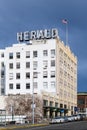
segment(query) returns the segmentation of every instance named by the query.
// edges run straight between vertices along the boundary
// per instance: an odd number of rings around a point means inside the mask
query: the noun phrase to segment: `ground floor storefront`
[[[43,117],[50,118],[60,116],[67,116],[75,114],[75,110],[74,112],[75,109],[73,109],[77,106],[76,105],[74,102],[73,104],[71,100],[71,102],[67,100],[67,102],[64,98],[64,100],[61,100],[57,97],[59,96],[54,95],[50,95],[46,93],[44,93],[43,96]]]

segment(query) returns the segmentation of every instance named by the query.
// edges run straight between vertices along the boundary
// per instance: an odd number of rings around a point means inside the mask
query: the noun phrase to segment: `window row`
[[[33,69],[37,69],[38,67],[38,61],[33,61]],[[45,70],[48,66],[48,62],[49,61],[45,60],[43,62],[43,67]],[[20,62],[17,62],[16,65],[16,69],[20,69],[21,67],[21,66]],[[50,66],[53,67],[55,66],[55,60],[51,60]],[[9,69],[13,69],[14,68],[14,64],[13,63],[9,63]],[[25,64],[26,68],[30,68],[30,62],[26,62]]]
[[[51,51],[50,49],[50,53],[51,57],[54,57],[55,55],[55,49],[52,49]],[[38,57],[38,51],[36,50],[34,51],[33,52],[33,58]],[[21,58],[21,53],[20,52],[16,52],[16,58],[19,59]],[[9,54],[9,59],[13,59],[14,55],[13,51],[12,53],[11,51]],[[48,56],[48,50],[43,50],[43,56]],[[30,58],[30,51],[26,51],[26,56],[24,57],[29,58]]]
[[[43,78],[48,78],[48,72],[47,71],[43,71]],[[25,78],[28,79],[30,79],[30,72],[26,72],[25,74]],[[55,77],[55,71],[51,71],[50,73],[50,77],[53,78]],[[14,78],[13,73],[9,73],[9,80],[13,80]],[[37,72],[33,72],[33,78],[38,78],[38,73]],[[16,73],[16,79],[21,79],[21,74],[20,73]]]
[[[47,89],[48,87],[48,82],[43,82],[43,88]],[[55,86],[55,81],[52,81],[50,84],[52,89],[53,88],[54,90]],[[39,83],[35,82],[33,84],[34,89],[37,89],[38,88],[38,84]],[[9,88],[10,90],[14,89],[14,84],[12,83],[9,84]],[[19,83],[16,84],[16,89],[21,89],[21,84]],[[30,85],[31,87],[30,83],[26,83],[25,87],[27,88],[25,89],[30,89]]]

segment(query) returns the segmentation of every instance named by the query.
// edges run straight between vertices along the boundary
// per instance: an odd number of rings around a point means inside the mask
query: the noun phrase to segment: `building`
[[[19,42],[10,47],[6,47],[5,49],[1,50],[0,51],[0,72],[1,70],[0,84],[1,88],[0,89],[0,93],[1,95],[5,95],[14,94],[12,95],[19,94],[25,94],[32,93],[33,87],[34,89],[34,93],[37,94],[41,94],[43,98],[43,104],[44,116],[50,116],[48,117],[60,115],[69,114],[69,115],[74,113],[74,109],[77,105],[77,58],[71,51],[69,46],[65,45],[64,44],[60,39],[58,35],[57,30],[53,29],[55,30],[51,30],[51,34],[49,30],[45,30],[44,35],[44,37],[42,31],[36,32],[34,31],[30,33],[28,32],[18,34],[18,38],[17,38]],[[28,40],[30,35],[30,43]],[[36,34],[38,34],[37,36],[36,38]]]
[[[86,114],[87,116],[87,92],[78,92],[77,97],[78,104],[77,102],[78,109],[78,112],[81,113]]]

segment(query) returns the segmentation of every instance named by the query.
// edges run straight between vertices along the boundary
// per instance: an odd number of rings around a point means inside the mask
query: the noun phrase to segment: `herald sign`
[[[49,39],[53,38],[53,39],[58,37],[58,30],[57,29],[53,29],[49,30],[51,29],[48,30],[46,29],[44,30],[30,31],[29,33],[29,31],[17,33],[17,41],[20,42],[28,41],[33,40],[47,39]]]

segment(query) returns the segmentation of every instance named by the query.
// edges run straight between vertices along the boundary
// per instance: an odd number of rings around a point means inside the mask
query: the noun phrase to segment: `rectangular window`
[[[1,88],[1,95],[4,95],[5,93],[5,89],[3,88]]]
[[[26,75],[26,79],[30,79],[30,72],[27,72]]]
[[[52,49],[51,52],[51,57],[54,57],[55,55],[55,49]]]
[[[55,102],[55,107],[58,107],[58,104],[59,103]]]
[[[38,73],[37,72],[33,72],[33,78],[38,78]]]
[[[34,82],[33,85],[34,89],[37,89],[38,87],[38,86],[37,82]]]
[[[48,106],[48,100],[43,100],[43,106]]]
[[[52,81],[51,84],[51,88],[55,88],[55,81]]]
[[[26,83],[26,89],[30,89],[30,83]]]
[[[51,71],[51,77],[55,77],[55,71]]]
[[[16,64],[16,68],[19,69],[20,69],[20,62],[17,62]]]
[[[13,83],[9,84],[9,89],[13,89],[13,84],[11,84]]]
[[[9,69],[13,69],[13,63],[9,63]]]
[[[37,61],[33,61],[33,69],[37,69],[38,65],[38,62]]]
[[[48,75],[47,71],[43,71],[43,78],[47,78],[48,76]]]
[[[50,107],[54,106],[53,105],[53,101],[50,101]]]
[[[43,50],[43,56],[48,56],[48,51],[47,50]]]
[[[1,80],[1,87],[5,86],[5,81],[3,77]]]
[[[16,73],[16,79],[20,79],[20,73]]]
[[[20,83],[16,84],[16,89],[20,89],[20,84],[18,84]]]
[[[3,58],[4,57],[4,53],[1,53],[1,57]]]
[[[13,80],[13,73],[9,73],[9,80]]]
[[[3,69],[4,65],[4,62],[1,62],[1,66]]]
[[[43,62],[43,67],[45,70],[48,66],[48,62],[49,61],[45,60]]]
[[[43,88],[48,88],[48,82],[43,82]]]
[[[33,51],[33,57],[37,57],[37,51]]]
[[[55,65],[55,60],[51,60],[51,67],[54,67]]]
[[[13,59],[13,52],[10,52],[9,55],[9,59]]]
[[[63,104],[60,104],[60,108],[63,108]]]
[[[5,74],[4,75],[4,70],[1,70],[1,78],[4,78]]]
[[[30,62],[26,62],[26,68],[30,68]]]
[[[30,58],[30,51],[26,51],[26,58]]]
[[[20,59],[20,52],[17,52],[16,54],[16,58],[19,59]]]
[[[81,105],[85,104],[85,99],[78,99],[78,104]]]

